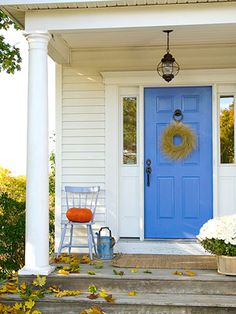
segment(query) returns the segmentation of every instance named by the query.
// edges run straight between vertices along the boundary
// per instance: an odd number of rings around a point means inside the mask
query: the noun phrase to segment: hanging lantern
[[[169,33],[173,31],[174,30],[164,30],[163,32],[167,33],[167,46],[166,53],[161,60],[162,61],[158,64],[157,69],[158,74],[166,81],[169,82],[178,74],[179,70],[179,66],[174,57],[170,54],[169,45]]]

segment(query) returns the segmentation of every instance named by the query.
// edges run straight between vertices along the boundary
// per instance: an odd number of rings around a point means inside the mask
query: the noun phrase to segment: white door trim
[[[119,118],[118,111],[119,98],[118,94],[119,87],[133,87],[139,86],[139,102],[139,148],[140,171],[139,198],[140,206],[139,210],[140,214],[140,240],[144,240],[144,176],[143,172],[144,156],[144,104],[143,95],[144,87],[196,86],[212,86],[212,142],[213,164],[213,197],[214,217],[218,212],[218,158],[219,146],[217,141],[218,129],[218,117],[217,110],[218,106],[217,93],[217,88],[218,84],[236,84],[236,69],[214,69],[212,70],[182,70],[178,76],[173,81],[168,84],[153,71],[109,72],[101,72],[104,79],[106,95],[105,103],[106,105],[105,113],[106,119],[106,167],[105,171],[106,177],[106,196],[107,222],[112,228],[113,233],[118,240],[119,236],[118,216],[119,194],[118,184],[119,174],[119,148],[118,144],[119,132]]]

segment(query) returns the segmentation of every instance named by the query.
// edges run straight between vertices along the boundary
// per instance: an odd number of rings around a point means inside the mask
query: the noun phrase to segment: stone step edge
[[[47,276],[47,281],[59,279],[62,280],[66,280],[70,279],[74,280],[83,279],[91,279],[98,280],[105,279],[117,281],[128,280],[138,281],[142,280],[163,281],[189,281],[194,282],[194,281],[206,283],[211,282],[217,282],[221,283],[226,282],[236,282],[236,276],[228,276],[218,275],[214,278],[211,276],[198,275],[194,276],[189,276],[183,275],[185,276],[173,275],[170,270],[170,275],[161,275],[157,276],[152,275],[141,275],[133,274],[135,275],[125,274],[124,276],[120,276],[112,274],[101,274],[96,271],[96,275],[89,275],[85,273],[72,274],[66,275],[55,274],[51,274]],[[35,279],[37,277],[33,275],[19,275],[19,281],[22,282],[25,280]]]
[[[236,308],[236,296],[204,295],[195,295],[188,294],[186,299],[186,295],[172,294],[140,294],[131,297],[126,294],[122,293],[116,293],[112,296],[116,299],[113,305],[142,305],[165,306],[173,306],[196,307],[203,307],[226,308]],[[81,295],[74,297],[69,297],[57,298],[52,295],[48,295],[43,298],[36,301],[36,305],[38,303],[52,302],[50,303],[71,303],[75,304],[84,303],[88,303],[90,307],[93,304],[98,304],[102,306],[102,304],[107,304],[107,302],[100,297],[94,300],[91,300],[86,297],[89,293],[82,293]],[[4,300],[6,303],[25,302],[17,295],[9,295],[0,298],[0,303],[4,303]]]

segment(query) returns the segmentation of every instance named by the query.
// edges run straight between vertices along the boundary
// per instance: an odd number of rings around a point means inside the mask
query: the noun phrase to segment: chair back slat
[[[81,208],[83,207],[88,208],[92,211],[93,215],[92,222],[94,219],[94,217],[96,209],[98,199],[98,195],[100,190],[100,186],[88,187],[81,187],[65,186],[66,197],[66,201],[67,209],[71,208],[72,207],[77,207]]]

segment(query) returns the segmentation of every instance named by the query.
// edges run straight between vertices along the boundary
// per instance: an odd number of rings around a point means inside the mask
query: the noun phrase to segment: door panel
[[[197,235],[202,224],[212,217],[212,124],[211,87],[173,87],[169,88],[146,88],[144,97],[145,101],[145,160],[150,159],[151,161],[152,172],[150,176],[150,186],[147,185],[147,178],[145,172],[145,238],[192,238]],[[161,135],[164,129],[173,121],[172,117],[175,109],[181,109],[183,113],[183,123],[187,124],[195,131],[197,138],[197,148],[186,159],[179,161],[173,161],[167,158],[160,150]],[[179,139],[177,138],[175,143],[178,144]]]

